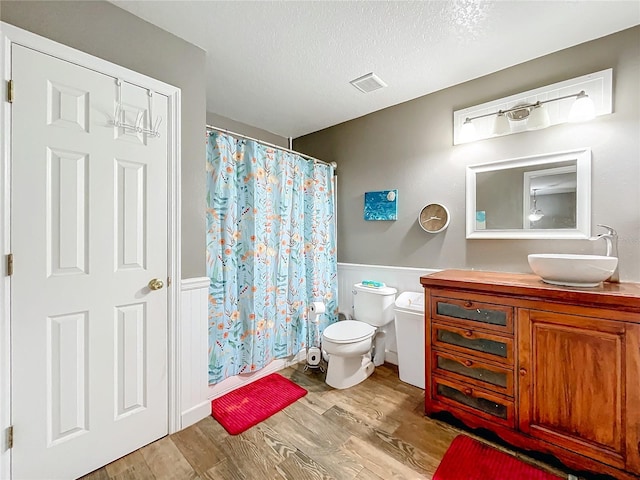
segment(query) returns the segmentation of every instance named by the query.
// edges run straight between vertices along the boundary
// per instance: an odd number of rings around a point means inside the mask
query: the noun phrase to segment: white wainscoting
[[[181,354],[181,428],[186,428],[211,414],[211,400],[242,386],[293,364],[304,360],[306,352],[303,350],[296,355],[285,359],[275,360],[259,371],[230,377],[215,385],[208,385],[208,303],[209,277],[188,278],[181,281],[181,315],[180,322]]]
[[[306,352],[304,350],[289,358],[276,360],[257,372],[230,377],[215,385],[208,385],[208,294],[209,278],[204,277],[182,280],[182,299],[181,338],[182,360],[181,375],[182,395],[181,399],[182,429],[210,415],[210,401],[240,387],[293,364],[304,361]],[[434,269],[338,263],[338,282],[339,310],[353,315],[352,304],[352,285],[366,279],[380,281],[397,289],[399,293],[405,291],[421,292],[422,288],[419,281],[420,276],[435,272]],[[387,335],[386,362],[397,364],[397,350],[394,324],[392,323],[384,329]]]
[[[283,359],[274,360],[260,370],[251,373],[241,374],[227,378],[217,384],[209,386],[208,395],[210,400],[217,398],[244,385],[251,383],[265,376],[283,369],[289,366],[305,360],[306,354],[306,350],[301,350],[297,355]]]
[[[181,280],[181,308],[180,329],[181,365],[180,374],[181,428],[185,428],[210,415],[211,411],[210,402],[208,398],[208,294],[210,281],[208,276]]]
[[[435,269],[386,266],[343,263],[338,263],[338,294],[339,310],[353,316],[353,301],[352,286],[364,280],[373,280],[383,282],[388,286],[396,288],[399,294],[404,291],[423,292],[420,282],[420,276],[439,271]],[[394,322],[384,328],[386,335],[385,361],[398,365],[397,348]]]

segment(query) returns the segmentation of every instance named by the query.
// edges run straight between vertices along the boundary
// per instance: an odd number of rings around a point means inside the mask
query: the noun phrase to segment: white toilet
[[[353,304],[355,320],[345,320],[334,323],[325,329],[322,336],[322,348],[329,356],[326,380],[327,384],[337,389],[343,389],[351,387],[365,380],[374,371],[374,364],[371,358],[371,353],[374,337],[378,328],[386,325],[394,319],[394,305],[397,289],[390,287],[369,287],[358,283],[353,286]]]

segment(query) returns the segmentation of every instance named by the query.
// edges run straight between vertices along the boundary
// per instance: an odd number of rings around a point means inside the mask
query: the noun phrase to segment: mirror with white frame
[[[569,239],[590,238],[591,156],[590,148],[571,151],[532,156],[468,166],[466,182],[466,237],[470,239],[482,238],[501,239],[533,239],[537,238],[556,239]]]

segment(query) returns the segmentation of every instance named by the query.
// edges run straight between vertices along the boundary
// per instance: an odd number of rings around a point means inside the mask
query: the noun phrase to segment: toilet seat
[[[376,328],[366,323],[355,320],[344,320],[330,325],[324,330],[323,335],[325,339],[337,344],[344,344],[358,342],[371,337],[375,334]]]

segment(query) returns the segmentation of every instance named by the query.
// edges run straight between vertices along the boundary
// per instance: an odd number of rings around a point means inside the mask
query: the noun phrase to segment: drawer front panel
[[[432,351],[433,358],[432,363],[434,373],[490,390],[512,397],[514,389],[513,384],[513,370],[485,363],[472,359],[437,351]]]
[[[437,402],[451,406],[469,412],[497,423],[511,427],[515,426],[514,402],[474,387],[465,386],[445,379],[433,376],[433,397]]]
[[[474,330],[434,323],[432,326],[432,343],[434,347],[447,350],[451,350],[463,353],[509,365],[513,365],[513,339],[499,336],[488,333],[475,331]]]
[[[473,326],[506,334],[512,334],[513,330],[513,308],[509,306],[499,305],[475,301],[434,296],[432,299],[432,318],[437,321],[441,321],[448,322],[460,325]]]

